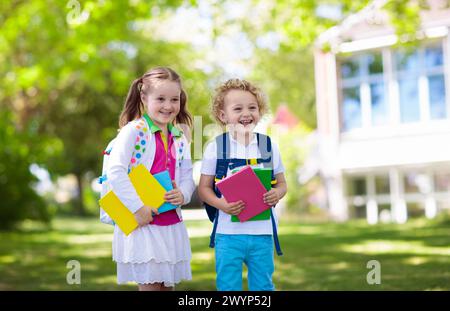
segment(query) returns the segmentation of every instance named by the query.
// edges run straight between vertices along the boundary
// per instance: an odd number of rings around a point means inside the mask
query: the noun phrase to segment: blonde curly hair
[[[261,117],[266,113],[268,109],[268,105],[266,97],[262,90],[257,87],[244,79],[234,79],[230,79],[223,83],[223,84],[216,88],[214,97],[213,98],[212,109],[212,113],[216,121],[223,126],[226,125],[219,117],[220,116],[220,112],[224,107],[224,101],[225,97],[230,90],[241,90],[249,92],[256,97],[259,110]]]

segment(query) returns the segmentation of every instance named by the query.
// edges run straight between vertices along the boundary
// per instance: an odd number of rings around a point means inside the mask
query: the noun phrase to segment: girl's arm
[[[109,182],[114,192],[123,204],[133,213],[134,213],[144,206],[143,202],[139,197],[128,176],[128,168],[131,158],[137,133],[133,129],[132,122],[122,128],[117,137],[114,143],[114,145],[109,156],[109,168],[106,174]]]
[[[193,168],[192,161],[190,155],[190,145],[185,141],[187,145],[184,151],[183,159],[181,163],[180,170],[180,177],[178,186],[183,195],[184,199],[182,205],[188,204],[191,200],[192,195],[195,189],[195,184],[193,178],[193,172],[192,174]]]
[[[214,192],[212,188],[213,181],[215,176],[211,175],[206,175],[202,174],[200,178],[198,189],[198,193],[201,200],[202,201],[223,211],[228,214],[234,215],[238,215],[242,210],[245,207],[243,202],[241,201],[231,203],[227,203],[227,201],[223,198],[218,198]]]

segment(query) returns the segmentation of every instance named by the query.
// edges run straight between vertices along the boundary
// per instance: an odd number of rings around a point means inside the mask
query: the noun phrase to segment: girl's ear
[[[146,104],[146,94],[145,94],[141,92],[140,96],[142,103]]]

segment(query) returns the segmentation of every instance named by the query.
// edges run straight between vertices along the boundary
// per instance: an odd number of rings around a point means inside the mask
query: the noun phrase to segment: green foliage
[[[285,168],[285,176],[288,187],[288,191],[286,195],[286,205],[287,209],[294,213],[305,212],[308,207],[308,189],[299,183],[298,176],[298,171],[302,166],[309,152],[306,140],[312,129],[300,124],[288,130],[274,126],[270,130],[270,134],[273,139],[278,142],[282,160]]]
[[[86,173],[93,172],[95,176],[100,174],[102,157],[101,152],[109,141],[117,134],[118,118],[131,82],[150,68],[156,66],[170,66],[180,73],[185,80],[191,100],[191,112],[205,114],[209,98],[204,86],[207,77],[189,66],[195,56],[191,47],[185,44],[171,43],[154,39],[149,34],[144,21],[152,18],[153,8],[170,11],[180,5],[182,1],[175,0],[154,2],[150,1],[37,1],[12,1],[2,4],[0,23],[2,30],[0,34],[0,60],[5,66],[0,67],[0,109],[12,109],[20,126],[33,122],[37,133],[58,140],[62,152],[47,152],[37,163],[49,170],[53,178],[70,173],[75,174],[79,183],[79,195],[74,205],[77,214],[86,214],[83,202],[85,186],[89,187],[90,181],[85,180]]]
[[[272,110],[276,111],[277,107],[284,104],[288,106],[293,113],[310,128],[315,128],[316,124],[315,101],[315,91],[313,57],[310,49],[291,50],[280,50],[276,52],[272,52],[267,50],[257,50],[255,56],[258,60],[259,64],[254,69],[250,77],[253,80],[268,94],[270,101]]]
[[[12,121],[11,113],[0,111],[0,142],[1,146],[0,153],[0,196],[2,199],[0,205],[0,228],[5,229],[11,228],[18,222],[25,219],[37,219],[48,223],[51,219],[51,215],[50,211],[44,203],[43,199],[35,192],[32,186],[37,180],[35,176],[31,173],[29,168],[35,155],[33,155],[33,146],[28,145],[27,142],[38,138],[25,130],[20,130],[15,127]]]

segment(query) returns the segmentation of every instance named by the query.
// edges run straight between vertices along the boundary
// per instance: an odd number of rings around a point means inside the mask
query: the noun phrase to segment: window
[[[430,179],[426,174],[414,172],[408,172],[404,174],[404,183],[405,193],[416,193],[425,194],[430,193],[432,189],[431,190],[432,187]]]
[[[438,75],[432,75],[428,77],[429,92],[430,114],[430,119],[443,119],[446,117],[445,88],[445,84],[444,75],[440,74]]]
[[[390,185],[389,176],[387,175],[378,175],[380,176],[375,176],[375,188],[376,194],[390,194]]]
[[[387,124],[389,120],[389,112],[385,94],[386,94],[385,86],[383,82],[374,83],[370,84],[371,102],[371,107],[372,115],[371,113],[372,121],[372,125],[380,125]]]
[[[351,78],[355,77],[359,75],[359,63],[358,59],[349,59],[341,65],[341,75],[343,79]]]
[[[401,122],[405,123],[412,122],[420,120],[420,107],[418,89],[419,91],[418,80],[416,79],[407,78],[405,79],[399,79],[400,100],[400,104]]]
[[[396,54],[396,68],[398,77],[400,110],[401,122],[405,123],[420,121],[419,85],[418,79],[419,67],[419,56],[417,51],[412,52],[398,51]]]
[[[427,75],[429,94],[430,118],[433,119],[444,119],[446,116],[446,100],[445,81],[443,71],[443,50],[440,45],[436,45],[427,47],[425,51],[425,67],[427,71]]]
[[[441,42],[410,51],[399,50],[395,52],[395,67],[399,89],[400,117],[401,123],[407,123],[423,121],[443,119],[447,117],[446,104],[446,94],[444,72],[443,51]],[[422,79],[426,81],[425,86],[418,82]],[[425,104],[419,101],[423,98],[427,98]],[[429,114],[424,111],[425,107],[429,110]]]
[[[362,122],[361,109],[361,103],[360,99],[359,88],[356,87],[344,89],[343,94],[343,113],[344,129],[346,130],[361,127]]]
[[[367,192],[366,180],[365,177],[350,177],[352,178],[348,178],[347,187],[347,194],[350,196],[365,196]]]
[[[398,51],[396,54],[396,67],[397,71],[403,72],[412,73],[418,72],[419,66],[419,61],[418,52],[416,51]]]
[[[344,131],[364,127],[363,120],[363,110],[371,111],[371,115],[370,119],[371,125],[380,125],[387,124],[389,120],[389,111],[387,102],[386,89],[383,74],[383,59],[380,50],[375,52],[356,55],[345,59],[341,63],[340,70],[342,86],[341,92],[342,98],[341,108],[342,118],[342,127]],[[370,93],[368,98],[362,98],[361,96],[364,85],[368,87]]]
[[[450,173],[436,173],[434,176],[435,193],[436,192],[450,192]]]

